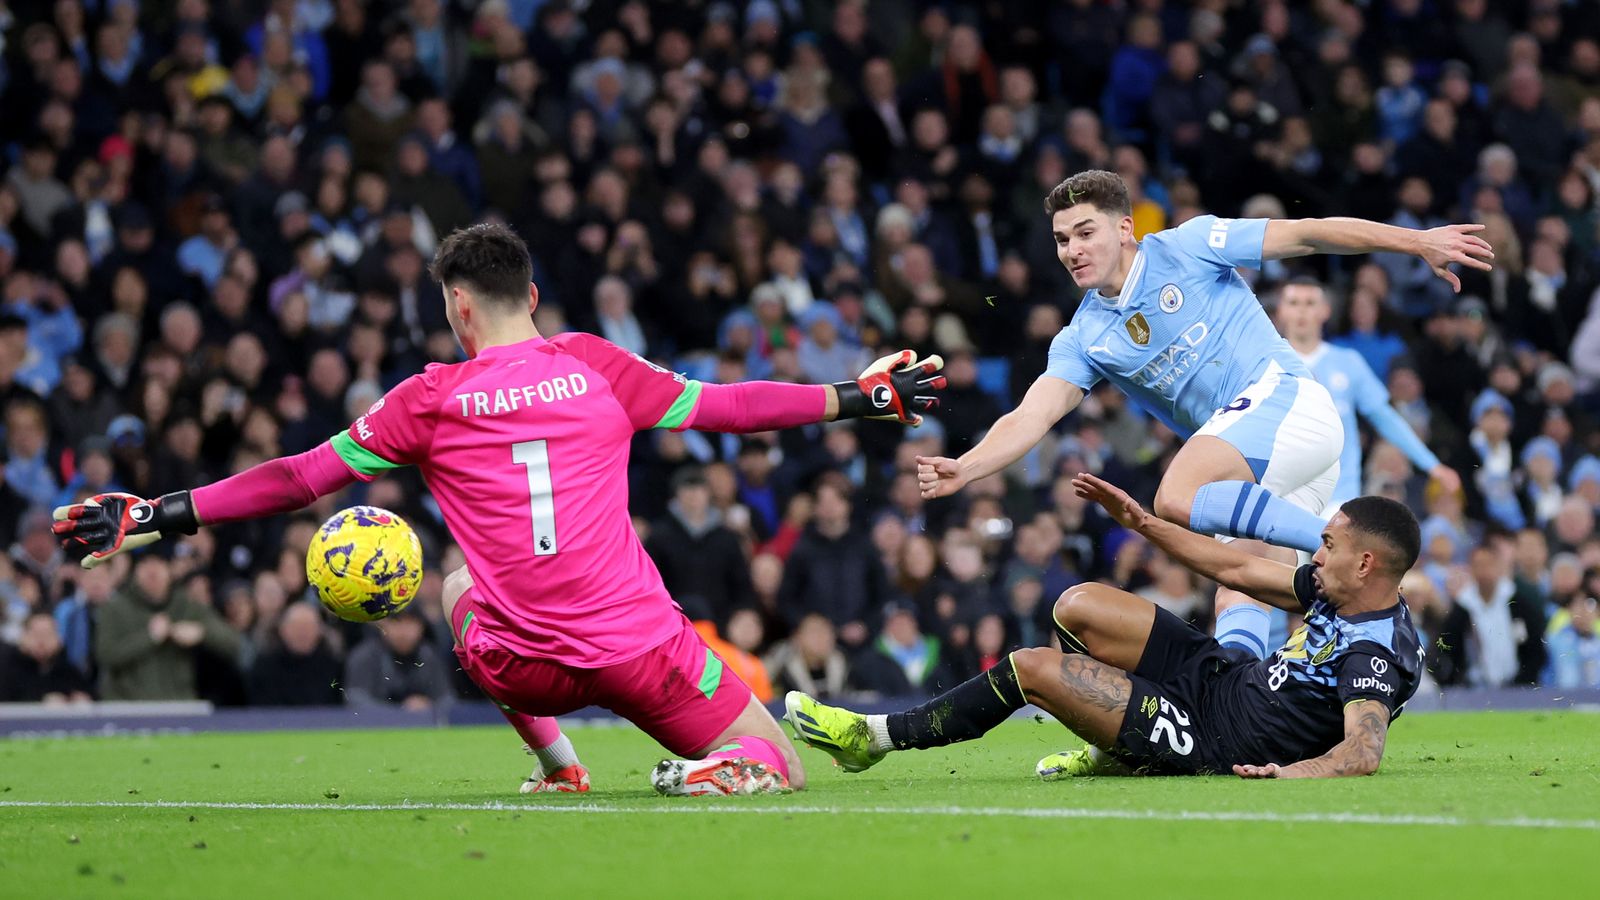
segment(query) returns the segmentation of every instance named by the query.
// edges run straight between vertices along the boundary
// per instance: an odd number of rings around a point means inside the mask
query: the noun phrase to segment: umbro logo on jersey
[[[1148,346],[1151,336],[1151,330],[1148,322],[1142,313],[1136,312],[1131,318],[1125,321],[1125,327],[1131,339],[1141,347]]]
[[[1184,300],[1183,291],[1176,285],[1170,283],[1162,287],[1159,296],[1159,306],[1162,311],[1169,314],[1177,312],[1182,307]]]
[[[1334,643],[1331,642],[1323,647],[1312,657],[1311,662],[1314,665],[1320,665],[1326,662],[1333,652],[1335,647]]]

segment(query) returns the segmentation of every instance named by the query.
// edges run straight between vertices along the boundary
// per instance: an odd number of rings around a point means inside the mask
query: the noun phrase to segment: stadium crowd
[[[415,471],[401,471],[289,517],[208,529],[87,572],[63,557],[49,531],[50,508],[108,489],[150,496],[206,482],[324,441],[413,371],[459,355],[425,265],[443,234],[477,220],[507,221],[527,239],[535,259],[541,333],[582,328],[701,380],[843,381],[888,347],[944,355],[951,386],[936,417],[917,430],[870,421],[743,437],[657,431],[637,436],[629,468],[637,528],[683,609],[763,696],[793,686],[820,696],[915,693],[970,676],[1016,647],[1049,643],[1051,600],[1078,580],[1104,579],[1203,624],[1211,589],[1073,496],[1066,475],[1096,471],[1147,499],[1179,440],[1105,386],[1013,470],[934,503],[918,497],[913,456],[962,453],[1031,383],[1078,297],[1056,254],[1040,201],[1068,173],[1106,167],[1128,180],[1140,235],[1205,212],[1246,217],[1352,215],[1410,226],[1481,221],[1497,255],[1494,273],[1463,272],[1459,297],[1413,258],[1317,258],[1249,273],[1265,303],[1292,274],[1322,278],[1338,302],[1328,339],[1358,349],[1391,390],[1395,406],[1467,485],[1449,495],[1379,439],[1368,439],[1365,490],[1407,500],[1423,520],[1425,559],[1405,582],[1438,684],[1600,686],[1600,427],[1600,3],[1451,0],[924,2],[448,0],[273,0],[269,3],[0,0],[0,411],[0,701],[205,698],[228,704],[394,703],[427,709],[466,695],[438,607],[443,573],[462,563]],[[379,629],[333,622],[308,598],[303,551],[321,518],[357,500],[400,511],[422,534],[429,569],[418,602]]]

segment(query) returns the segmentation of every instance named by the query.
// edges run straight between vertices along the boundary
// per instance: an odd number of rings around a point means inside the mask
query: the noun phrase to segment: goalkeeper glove
[[[52,529],[69,555],[80,560],[84,569],[93,568],[113,556],[154,542],[171,533],[195,534],[199,524],[189,491],[178,491],[150,501],[128,493],[105,493],[92,496],[81,503],[54,509]]]
[[[946,385],[946,378],[939,373],[943,366],[943,359],[936,354],[920,361],[913,350],[903,350],[877,360],[854,381],[834,384],[838,399],[838,419],[862,417],[896,421],[915,426],[921,424],[922,418],[918,411],[928,411],[938,407],[938,394]]]

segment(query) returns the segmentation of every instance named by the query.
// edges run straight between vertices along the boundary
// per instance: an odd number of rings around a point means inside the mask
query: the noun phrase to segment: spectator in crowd
[[[809,614],[819,614],[833,624],[839,641],[851,649],[862,647],[868,640],[888,594],[886,574],[867,537],[852,523],[852,503],[847,487],[836,479],[826,479],[817,487],[815,511],[811,522],[788,557],[778,600],[781,613],[796,625]]]
[[[1419,644],[1425,653],[1423,671],[1426,676],[1418,690],[1426,689],[1431,693],[1437,691],[1441,683],[1454,683],[1458,681],[1454,664],[1457,658],[1443,633],[1457,634],[1464,627],[1459,621],[1452,623],[1446,621],[1453,615],[1458,619],[1467,614],[1458,607],[1452,609],[1447,599],[1442,599],[1431,579],[1418,570],[1412,570],[1402,581],[1401,591],[1418,632]]]
[[[852,681],[857,688],[884,696],[906,696],[935,692],[956,682],[955,671],[949,662],[941,657],[940,639],[921,633],[915,607],[903,601],[891,601],[884,609],[884,626],[876,641],[858,655],[852,667]]]
[[[192,600],[183,588],[174,583],[169,562],[155,553],[145,552],[132,564],[131,579],[101,610],[96,624],[96,658],[100,671],[99,699],[106,700],[194,700],[199,696],[196,681],[196,665],[201,654],[208,654],[232,665],[240,646],[239,637],[210,606]]]
[[[1521,457],[1522,467],[1526,474],[1526,480],[1521,487],[1523,503],[1527,510],[1526,519],[1533,524],[1542,527],[1547,526],[1560,510],[1564,496],[1559,480],[1559,475],[1562,465],[1560,445],[1552,438],[1541,436],[1531,440],[1524,446]]]
[[[286,608],[277,623],[278,646],[261,653],[250,668],[248,682],[249,699],[252,704],[266,706],[337,706],[344,701],[344,692],[341,687],[343,667],[324,636],[320,613],[307,603],[296,603]]]
[[[1152,577],[1151,584],[1136,591],[1137,595],[1187,621],[1193,622],[1210,617],[1204,599],[1197,589],[1193,573],[1186,568],[1173,562],[1163,554],[1157,553],[1153,557],[1149,567]]]
[[[21,638],[13,648],[0,642],[0,702],[40,702],[51,705],[89,702],[91,686],[82,671],[72,664],[65,654],[55,621],[48,612],[38,611],[29,616],[22,630]]]
[[[112,598],[118,586],[126,577],[130,565],[125,558],[119,557],[93,569],[85,570],[69,568],[63,572],[66,591],[56,604],[53,612],[67,659],[82,672],[92,676],[95,672],[94,633],[99,612]]]
[[[1546,641],[1549,645],[1550,663],[1540,684],[1567,690],[1580,689],[1600,689],[1600,602],[1586,592],[1577,594],[1551,619]]]
[[[774,692],[780,694],[792,690],[801,690],[813,696],[842,697],[849,688],[850,669],[846,656],[838,647],[836,630],[832,622],[822,614],[810,613],[801,618],[789,639],[776,645],[764,661],[766,669],[772,674]]]
[[[452,700],[452,690],[445,660],[434,647],[424,642],[425,626],[421,611],[408,607],[379,624],[367,638],[350,651],[344,667],[344,694],[346,702],[352,706],[375,705],[394,705],[411,712],[436,710],[448,706]]]
[[[27,501],[42,506],[51,504],[59,490],[59,483],[48,458],[49,429],[44,406],[35,399],[13,400],[6,408],[4,420],[6,457],[5,466],[6,483]]]
[[[711,493],[704,471],[694,467],[683,467],[671,476],[672,497],[666,516],[653,523],[645,546],[660,573],[668,592],[683,605],[693,599],[706,608],[706,617],[720,628],[726,626],[736,610],[753,606],[755,601],[748,563],[737,535],[723,524],[723,513],[712,505]]]
[[[1505,558],[1495,546],[1485,544],[1472,549],[1466,582],[1454,595],[1455,604],[1467,611],[1472,623],[1469,663],[1472,682],[1480,686],[1499,687],[1514,684],[1535,684],[1546,660],[1546,652],[1541,640],[1546,624],[1545,612],[1537,597],[1518,593],[1516,582],[1510,576]]]
[[[1586,593],[1577,595],[1551,620],[1547,640],[1549,647],[1550,666],[1541,682],[1547,686],[1565,689],[1600,689],[1600,601]]]

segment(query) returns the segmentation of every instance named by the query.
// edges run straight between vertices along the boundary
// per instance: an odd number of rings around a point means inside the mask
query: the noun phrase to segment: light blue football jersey
[[[1087,292],[1071,322],[1052,340],[1045,373],[1088,390],[1105,378],[1186,440],[1221,408],[1231,403],[1275,363],[1290,375],[1311,379],[1309,370],[1278,332],[1236,267],[1260,268],[1267,219],[1223,219],[1207,215],[1144,238],[1119,297],[1103,298],[1096,289]]]
[[[1324,342],[1310,355],[1302,358],[1314,376],[1330,393],[1344,423],[1345,444],[1340,456],[1340,477],[1328,505],[1329,510],[1361,494],[1362,454],[1357,415],[1364,416],[1383,439],[1397,446],[1413,464],[1423,471],[1428,471],[1439,464],[1439,460],[1392,405],[1388,389],[1358,351]]]

